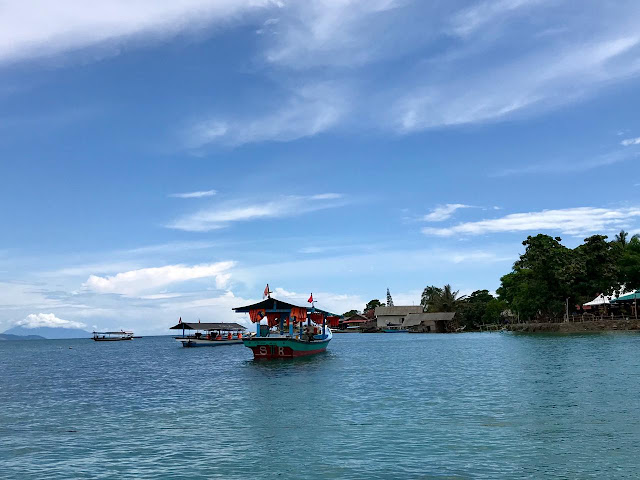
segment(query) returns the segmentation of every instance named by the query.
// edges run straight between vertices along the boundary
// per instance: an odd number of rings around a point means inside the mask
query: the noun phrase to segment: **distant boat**
[[[108,332],[93,332],[93,341],[118,341],[133,340],[134,336],[133,332],[129,331],[122,331]]]
[[[252,322],[256,323],[256,335],[249,338],[243,338],[244,345],[252,350],[255,359],[293,358],[312,355],[325,352],[332,337],[331,329],[327,325],[327,318],[336,318],[331,313],[312,307],[299,306],[269,297],[261,302],[251,305],[234,308],[237,313],[249,313]],[[266,320],[268,325],[259,325],[262,319]]]
[[[183,335],[174,338],[185,347],[221,346],[224,345],[243,344],[243,332],[247,329],[243,326],[236,323],[219,323],[181,322],[169,329],[183,330]],[[196,331],[193,334],[185,335],[186,330]]]

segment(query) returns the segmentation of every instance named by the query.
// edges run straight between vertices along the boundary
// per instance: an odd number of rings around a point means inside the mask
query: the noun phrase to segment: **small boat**
[[[180,321],[178,324],[169,329],[183,330],[183,336],[173,337],[185,347],[217,346],[239,344],[243,344],[243,333],[247,328],[237,323],[212,323],[190,322],[184,322]],[[194,334],[185,335],[185,330],[195,330]]]
[[[244,345],[252,350],[255,359],[293,358],[318,354],[326,351],[328,345],[332,338],[332,331],[327,325],[327,319],[338,317],[323,310],[317,309],[313,305],[309,308],[296,305],[273,298],[269,294],[268,298],[258,303],[232,309],[237,313],[249,313],[252,322],[256,324],[256,335],[248,338],[243,338]],[[259,325],[262,319],[267,320],[267,325]]]
[[[133,332],[129,331],[122,331],[106,332],[98,332],[94,331],[92,337],[94,341],[118,341],[133,340],[134,336]]]
[[[409,331],[408,330],[399,326],[390,326],[382,330],[385,333],[406,333]]]

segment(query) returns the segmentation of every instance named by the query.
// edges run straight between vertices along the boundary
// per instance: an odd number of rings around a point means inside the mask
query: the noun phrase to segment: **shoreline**
[[[505,330],[513,332],[530,333],[550,333],[554,332],[561,333],[602,332],[609,331],[636,331],[640,330],[640,320],[631,319],[625,320],[602,320],[579,322],[547,323],[526,323],[505,325]]]

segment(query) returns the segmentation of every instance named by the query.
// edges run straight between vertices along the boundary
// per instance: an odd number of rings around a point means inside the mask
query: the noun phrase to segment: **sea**
[[[251,351],[241,345],[187,349],[168,337],[148,337],[126,342],[94,342],[89,339],[0,342],[0,479],[361,479],[640,478],[640,334],[622,332],[563,335],[496,333],[430,334],[336,334],[325,354],[294,360],[253,361]]]

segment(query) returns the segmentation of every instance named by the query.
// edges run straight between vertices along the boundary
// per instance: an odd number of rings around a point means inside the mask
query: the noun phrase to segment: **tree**
[[[354,309],[353,309],[349,311],[348,311],[343,314],[344,315],[342,316],[346,318],[351,317],[355,315],[358,315],[360,312]]]
[[[620,233],[615,235],[615,237],[614,242],[615,242],[624,249],[628,243],[627,238],[629,233],[622,230],[621,229]]]
[[[376,307],[383,306],[383,304],[377,299],[372,299],[374,300],[370,300],[366,305],[364,309],[365,312],[369,310],[375,309]]]
[[[387,306],[390,307],[394,306],[392,296],[391,296],[389,288],[387,288]]]
[[[486,290],[479,290],[472,293],[472,294],[460,301],[457,314],[459,322],[465,325],[469,328],[473,328],[478,325],[484,323],[483,318],[487,309],[487,305],[495,298]]]
[[[572,290],[576,273],[583,269],[575,257],[574,252],[561,244],[561,238],[540,234],[534,237],[530,236],[522,243],[527,249],[514,264],[512,272],[501,278],[501,286],[497,291],[500,299],[505,301],[525,318],[560,316],[564,311],[566,298],[575,299],[575,294]]]
[[[431,302],[428,306],[428,312],[454,312],[459,308],[460,304],[464,297],[459,297],[458,295],[459,291],[453,291],[450,285],[446,284],[440,293],[431,298]]]
[[[430,304],[438,297],[442,294],[442,289],[432,285],[425,288],[422,294],[420,303],[425,311],[427,311]]]
[[[627,290],[635,290],[640,288],[640,238],[633,236],[626,247],[619,260],[620,283],[624,285]]]
[[[573,288],[569,295],[582,303],[591,299],[600,294],[609,295],[620,288],[619,258],[622,253],[620,249],[621,242],[617,240],[613,242],[606,242],[607,236],[599,235],[594,235],[585,239],[583,244],[574,249],[572,263],[569,267],[573,280]],[[623,239],[626,243],[626,232],[622,231],[615,237]]]

